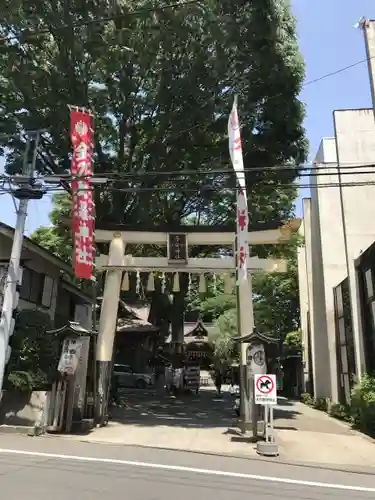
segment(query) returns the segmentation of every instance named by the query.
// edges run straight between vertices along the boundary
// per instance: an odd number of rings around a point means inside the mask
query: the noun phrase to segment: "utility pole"
[[[37,150],[40,138],[40,131],[36,131],[33,140],[29,132],[26,142],[26,146],[23,161],[23,169],[22,176],[28,176],[29,179],[27,187],[21,187],[15,191],[14,197],[20,200],[17,212],[17,217],[12,248],[4,291],[0,322],[0,402],[1,400],[3,383],[5,368],[10,355],[9,339],[13,333],[15,321],[13,315],[18,302],[18,294],[21,281],[20,266],[20,262],[22,250],[25,224],[29,199],[39,199],[43,197],[44,192],[33,187],[33,177],[37,156]],[[29,162],[30,149],[33,143],[34,148],[32,155],[32,161]]]
[[[358,27],[362,29],[364,36],[368,68],[370,83],[372,103],[375,113],[375,20],[369,20],[362,18],[358,23]]]

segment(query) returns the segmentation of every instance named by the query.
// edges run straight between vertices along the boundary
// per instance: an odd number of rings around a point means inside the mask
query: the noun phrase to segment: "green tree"
[[[233,340],[236,336],[238,331],[237,328],[237,310],[232,308],[233,309],[229,309],[219,316],[214,325],[209,331],[209,340],[212,344],[214,349],[214,359],[224,365],[229,365],[236,356],[237,352]]]
[[[296,352],[301,351],[302,347],[302,334],[301,330],[296,330],[286,334],[283,343],[283,347],[288,351],[292,352]]]
[[[61,222],[69,219],[71,210],[71,202],[69,196],[65,194],[54,194],[52,200],[53,208],[49,216],[51,222],[51,226],[41,226],[32,233],[31,239],[44,248],[66,262],[71,262],[72,258],[72,251],[71,230],[70,225]]]
[[[16,321],[14,333],[12,337],[12,350],[6,373],[5,388],[16,388],[20,390],[30,390],[37,389],[46,384],[56,372],[59,355],[59,341],[56,337],[52,337],[46,333],[52,326],[50,318],[47,314],[37,310],[21,310]]]
[[[38,0],[32,3],[7,1],[0,27],[3,34],[0,56],[2,106],[0,120],[1,133],[25,129],[48,128],[37,168],[43,171],[65,172],[69,164],[68,104],[88,107],[95,113],[95,171],[120,175],[113,189],[96,193],[97,218],[137,223],[174,222],[200,211],[209,223],[232,218],[233,191],[222,191],[223,186],[233,186],[233,176],[185,175],[184,171],[220,168],[228,166],[226,123],[234,92],[239,93],[245,166],[250,168],[283,164],[297,165],[305,159],[306,145],[302,124],[303,108],[298,98],[304,71],[296,40],[295,25],[288,2],[272,0],[233,1],[211,0],[207,2],[155,10],[155,2],[150,0],[105,2],[71,0],[66,2]],[[291,216],[295,189],[281,186],[295,179],[297,170],[293,168],[287,172],[258,171],[248,175],[252,220],[280,219]],[[6,168],[9,173],[20,169],[21,141],[13,138],[2,142],[8,149]],[[214,188],[202,195],[197,191],[203,183]],[[157,173],[177,170],[182,174],[168,177]],[[111,15],[113,20],[99,22]]]
[[[306,142],[303,126],[303,106],[298,98],[304,74],[304,65],[298,50],[295,24],[288,0],[211,0],[172,7],[168,2],[161,5],[153,0],[114,0],[109,3],[90,0],[36,0],[32,3],[6,0],[0,23],[1,40],[0,45],[0,133],[46,128],[37,165],[38,171],[65,173],[69,169],[70,152],[68,104],[91,108],[95,118],[94,171],[113,179],[108,189],[95,189],[96,221],[136,224],[178,223],[195,216],[197,222],[215,224],[234,221],[234,178],[228,157],[227,121],[234,94],[238,93],[251,222],[279,221],[293,216],[294,182],[300,163],[306,159]],[[72,246],[68,234],[61,231],[61,216],[53,227],[39,231],[34,239],[65,257]],[[11,174],[20,170],[24,145],[21,138],[0,138],[2,146],[7,148],[6,171]],[[174,312],[181,314],[184,289],[175,297]],[[208,174],[212,169],[228,169],[224,174]],[[283,164],[291,165],[289,170],[268,168]]]
[[[253,287],[254,293],[254,309],[255,323],[258,330],[282,339],[289,332],[297,329],[299,325],[300,315],[298,285],[298,273],[295,259],[288,261],[288,269],[286,273],[260,273],[255,275]]]
[[[284,340],[284,346],[289,349],[297,349],[301,341],[299,328],[299,309],[298,276],[296,262],[296,250],[298,242],[293,242],[285,248],[285,253],[289,255],[288,264],[288,269],[286,273],[253,273],[253,294],[254,322],[257,330]],[[236,352],[233,348],[233,337],[238,335],[236,300],[236,296],[222,294],[219,290],[217,295],[212,295],[201,302],[199,309],[202,317],[206,322],[214,321],[213,331],[215,352],[226,359]]]

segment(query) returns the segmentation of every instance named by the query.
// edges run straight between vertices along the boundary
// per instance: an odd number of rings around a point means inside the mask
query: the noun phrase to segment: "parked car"
[[[113,374],[117,379],[119,388],[123,387],[132,388],[146,388],[153,385],[155,381],[155,377],[153,373],[142,373],[134,372],[132,368],[128,365],[122,364],[114,364],[113,370]]]

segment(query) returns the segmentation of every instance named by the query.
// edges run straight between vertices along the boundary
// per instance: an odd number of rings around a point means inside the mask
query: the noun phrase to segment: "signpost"
[[[269,456],[278,456],[278,446],[275,440],[274,431],[274,420],[273,409],[276,404],[277,406],[277,386],[276,375],[272,374],[267,374],[263,375],[254,375],[254,390],[255,404],[264,406],[264,433],[265,441],[257,441],[257,452],[262,455]]]

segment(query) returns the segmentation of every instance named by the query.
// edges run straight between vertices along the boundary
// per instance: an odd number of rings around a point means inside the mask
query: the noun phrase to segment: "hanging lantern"
[[[179,274],[177,271],[174,275],[174,278],[172,291],[174,292],[178,292],[180,291]]]
[[[166,276],[164,272],[162,273],[161,282],[161,292],[164,293],[165,293],[166,289]]]
[[[233,293],[233,282],[232,275],[230,274],[226,274],[224,277],[224,294],[228,294],[228,295]]]
[[[217,290],[217,280],[215,272],[213,275],[213,292],[216,296]]]
[[[154,273],[152,272],[150,272],[148,276],[147,289],[147,291],[152,292],[156,291],[155,290],[155,286]]]
[[[129,291],[130,287],[129,282],[129,273],[126,271],[123,276],[123,278],[121,288],[122,291]]]
[[[140,273],[141,272],[137,271],[136,276],[136,294],[138,295],[140,294],[140,290],[141,280]]]
[[[192,287],[192,277],[191,273],[189,273],[188,278],[188,294],[189,298],[191,297]]]
[[[200,274],[199,281],[199,293],[206,293],[207,289],[205,276],[204,273],[202,274]]]

